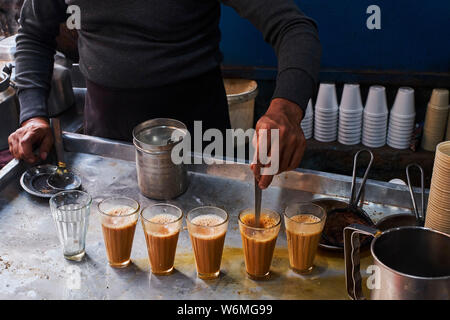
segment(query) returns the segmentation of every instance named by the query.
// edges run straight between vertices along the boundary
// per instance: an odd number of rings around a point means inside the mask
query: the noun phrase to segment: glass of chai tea
[[[304,203],[297,203],[291,204],[286,208],[284,216],[288,246],[290,266],[296,273],[307,273],[311,272],[313,268],[313,264],[317,249],[325,223],[326,217],[326,213],[323,208],[315,204],[306,202]]]
[[[256,226],[254,210],[252,209],[246,209],[239,214],[239,225],[242,241],[245,259],[246,272],[251,279],[258,280],[268,279],[270,275],[270,268],[277,238],[280,229],[281,221],[281,217],[279,213],[268,209],[262,209],[261,211],[259,225]]]
[[[125,267],[129,265],[135,230],[139,214],[140,207],[138,202],[130,198],[124,197],[112,197],[101,201],[98,205],[98,209],[101,214],[101,221],[106,251],[109,263],[112,267],[119,268]]]
[[[198,276],[201,279],[213,279],[218,277],[220,273],[220,268],[224,244],[228,223],[228,212],[216,207],[207,206],[197,208],[190,211],[187,215],[187,225],[195,257]]]
[[[144,208],[141,213],[141,220],[144,230],[152,273],[158,275],[167,275],[173,272],[176,249],[180,231],[182,226],[182,220],[183,214],[181,209],[173,205],[160,203]]]

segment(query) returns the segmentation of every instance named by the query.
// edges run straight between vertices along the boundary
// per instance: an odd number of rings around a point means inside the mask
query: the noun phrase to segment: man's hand
[[[10,153],[17,159],[22,159],[30,163],[34,163],[38,161],[38,157],[33,152],[33,146],[40,146],[40,159],[45,160],[53,144],[53,135],[47,118],[37,117],[36,118],[32,118],[24,122],[20,128],[10,135],[8,139]]]
[[[301,161],[306,147],[306,141],[300,125],[303,115],[303,110],[296,104],[285,99],[277,98],[272,100],[271,104],[265,115],[260,118],[256,125],[256,130],[257,138],[253,141],[260,146],[260,140],[258,136],[258,130],[265,129],[279,129],[279,173],[297,168]],[[259,162],[256,164],[252,164],[251,168],[255,176],[259,183],[259,187],[263,189],[267,188],[272,181],[274,175],[261,175],[260,172],[262,166]],[[270,156],[270,146],[268,151]],[[256,155],[259,155],[256,150]]]

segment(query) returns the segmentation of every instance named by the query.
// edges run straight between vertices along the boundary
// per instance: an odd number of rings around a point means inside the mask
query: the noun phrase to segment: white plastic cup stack
[[[344,87],[341,102],[339,109],[339,119],[338,140],[341,144],[348,145],[352,145],[359,144],[361,140],[362,122],[363,107],[361,99],[359,84],[345,84]]]
[[[407,87],[401,87],[397,92],[395,101],[390,113],[388,136],[387,137],[387,143],[390,147],[398,149],[406,149],[410,147],[411,138],[415,123],[415,118],[416,114],[415,110],[414,89]]]
[[[386,143],[386,139],[388,116],[387,100],[386,99],[385,87],[376,85],[370,87],[368,96],[364,110],[363,115],[362,143],[366,146],[373,148],[383,147]]]
[[[312,138],[313,134],[313,122],[314,116],[312,104],[311,100],[310,99],[307,108],[305,112],[305,115],[301,123],[301,127],[303,131],[306,140]]]
[[[338,115],[338,108],[336,90],[334,84],[330,84],[322,83],[320,86],[315,107],[314,137],[317,140],[323,142],[331,142],[336,141],[337,137]]]

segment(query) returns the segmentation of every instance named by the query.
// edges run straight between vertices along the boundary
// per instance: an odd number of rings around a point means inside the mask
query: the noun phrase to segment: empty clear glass
[[[50,206],[60,242],[63,247],[63,254],[66,259],[71,260],[80,261],[85,254],[85,240],[89,222],[90,208],[92,200],[91,196],[86,192],[75,190],[63,191],[51,197],[50,201]]]

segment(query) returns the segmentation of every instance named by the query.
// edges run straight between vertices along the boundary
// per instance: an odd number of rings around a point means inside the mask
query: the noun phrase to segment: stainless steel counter
[[[249,280],[245,274],[244,260],[237,221],[238,212],[253,205],[253,179],[247,164],[240,163],[221,165],[189,165],[190,187],[185,194],[170,202],[182,208],[184,212],[198,206],[213,205],[226,209],[231,216],[225,244],[220,277],[216,280],[204,281],[196,278],[195,264],[187,230],[180,234],[175,263],[176,272],[169,276],[153,276],[150,271],[142,225],[138,224],[132,251],[132,263],[128,268],[117,270],[108,266],[96,204],[105,197],[119,194],[135,198],[144,206],[155,202],[141,195],[137,186],[134,158],[134,146],[70,133],[66,133],[64,139],[68,162],[82,177],[84,190],[90,193],[94,199],[87,237],[86,258],[78,263],[64,260],[54,227],[47,200],[27,195],[20,186],[19,178],[25,168],[23,164],[14,162],[0,171],[0,286],[0,299],[219,299],[346,299],[343,258],[340,253],[319,250],[315,263],[316,267],[312,274],[305,276],[298,275],[289,270],[285,234],[283,228],[279,235],[272,265],[272,276],[270,280],[259,282]],[[320,197],[346,197],[350,188],[351,178],[314,171],[300,170],[279,175],[270,188],[263,192],[263,206],[281,212],[290,201],[305,201]],[[375,220],[392,213],[409,211],[410,203],[407,189],[401,186],[369,180],[364,195],[364,207]],[[362,270],[372,262],[367,253],[362,260]]]

